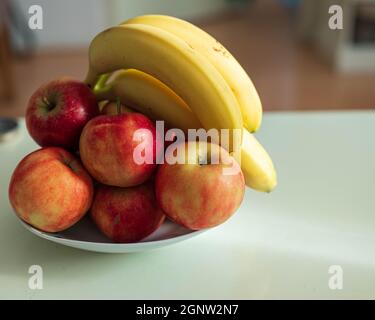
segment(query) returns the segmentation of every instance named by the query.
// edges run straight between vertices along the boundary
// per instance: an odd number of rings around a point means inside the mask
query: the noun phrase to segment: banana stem
[[[104,74],[100,76],[94,87],[94,91],[97,90],[98,90],[106,86],[106,84],[111,75],[111,73],[106,73],[108,74]]]
[[[106,86],[99,88],[94,89],[93,91],[97,101],[101,101],[105,100],[116,101],[117,97],[113,92],[111,83],[106,85]]]
[[[100,75],[94,72],[90,69],[86,77],[85,82],[87,84],[91,87],[93,92],[96,97],[97,101],[110,100],[116,100],[116,96],[112,93],[112,85],[107,83],[108,80],[112,74],[113,73],[108,73]]]

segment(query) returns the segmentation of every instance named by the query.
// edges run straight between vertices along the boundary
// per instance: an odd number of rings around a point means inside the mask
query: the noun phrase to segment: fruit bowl
[[[92,222],[90,218],[86,217],[72,227],[64,231],[56,233],[50,233],[41,231],[24,222],[20,218],[19,220],[25,228],[34,234],[44,239],[67,246],[83,250],[104,253],[126,253],[144,251],[159,248],[186,240],[195,236],[203,232],[205,230],[193,231],[176,224],[169,220],[166,220],[156,231],[140,242],[134,243],[113,243],[103,235],[99,231]]]
[[[260,99],[249,77],[235,59],[213,38],[195,26],[176,18],[164,16],[145,16],[136,18],[101,32],[91,41],[89,51],[89,69],[84,82],[63,77],[42,85],[30,98],[26,110],[26,125],[29,134],[41,148],[25,156],[17,165],[10,180],[8,193],[10,204],[28,230],[40,237],[61,244],[85,250],[101,252],[133,252],[156,248],[181,241],[199,234],[196,230],[203,230],[223,224],[241,206],[246,185],[258,191],[271,192],[277,184],[276,174],[272,161],[267,153],[251,133],[259,128],[262,115]],[[76,224],[89,210],[92,221],[86,217]],[[98,230],[117,243],[113,243],[100,234]],[[158,228],[166,216],[171,219]]]

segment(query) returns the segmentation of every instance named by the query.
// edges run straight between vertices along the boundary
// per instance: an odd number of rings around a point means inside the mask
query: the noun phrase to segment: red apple
[[[156,167],[156,141],[157,137],[155,127],[152,121],[145,116],[139,113],[127,113],[113,116],[100,116],[90,120],[84,128],[80,140],[80,154],[83,164],[92,176],[98,181],[107,185],[122,187],[128,187],[141,184],[147,180],[152,174]],[[136,149],[139,150],[143,149],[148,151],[146,155],[150,161],[135,161],[134,157]],[[141,134],[138,137],[140,141],[135,138],[137,132]]]
[[[176,222],[190,229],[196,230],[213,227],[222,223],[230,217],[237,209],[243,200],[245,187],[244,177],[239,165],[228,153],[226,150],[215,144],[203,142],[195,142],[191,141],[186,143],[181,144],[184,152],[178,153],[177,158],[178,163],[174,164],[165,163],[160,166],[156,176],[155,186],[156,190],[156,197],[160,206],[167,216]],[[165,156],[166,160],[170,156],[172,151],[168,149]],[[190,150],[195,150],[195,154],[187,152]],[[223,169],[230,169],[230,174]]]
[[[98,227],[107,237],[116,242],[126,243],[139,241],[146,237],[156,230],[164,221],[165,215],[157,204],[155,197],[153,186],[150,182],[139,186],[127,188],[122,188],[106,186],[100,186],[96,191],[95,196],[91,210],[91,216],[93,220]]]
[[[84,125],[92,118],[99,114],[98,104],[94,95],[90,88],[85,84],[81,82],[66,78],[62,78],[57,80],[52,81],[38,89],[32,96],[29,101],[26,113],[26,122],[27,128],[32,138],[41,146],[57,146],[72,149],[78,147],[79,138]]]
[[[9,187],[9,196],[10,202],[18,216],[24,221],[41,230],[48,232],[57,232],[68,228],[77,222],[89,209],[91,205],[93,196],[93,187],[92,180],[77,158],[63,149],[58,147],[46,147],[33,152],[26,156],[17,166],[12,176]]]

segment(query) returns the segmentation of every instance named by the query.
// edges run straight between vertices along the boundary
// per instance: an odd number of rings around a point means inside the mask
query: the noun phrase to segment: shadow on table
[[[16,217],[12,217],[11,214],[1,221],[3,230],[0,235],[0,241],[2,245],[0,268],[0,275],[19,276],[28,276],[28,270],[31,265],[40,265],[47,272],[55,277],[59,277],[59,274],[63,274],[68,269],[75,271],[81,266],[86,268],[91,266],[95,266],[95,270],[100,274],[100,269],[104,272],[108,272],[108,267],[115,264],[126,260],[126,263],[130,264],[136,261],[138,257],[148,253],[109,254],[84,251],[60,245],[37,237],[29,232],[18,222]]]

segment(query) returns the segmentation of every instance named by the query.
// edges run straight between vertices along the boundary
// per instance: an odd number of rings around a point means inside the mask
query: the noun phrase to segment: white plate
[[[195,231],[187,229],[168,220],[165,221],[156,231],[140,242],[134,243],[114,243],[101,234],[89,217],[85,217],[72,227],[62,232],[56,233],[48,233],[39,230],[19,219],[25,228],[34,234],[42,238],[64,245],[84,250],[97,252],[110,253],[124,253],[149,250],[159,248],[179,242],[190,238],[196,236],[205,230]]]

